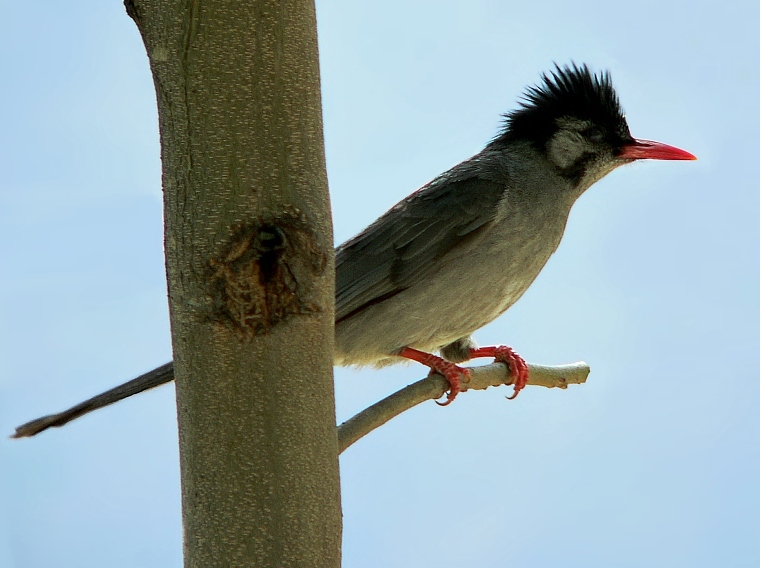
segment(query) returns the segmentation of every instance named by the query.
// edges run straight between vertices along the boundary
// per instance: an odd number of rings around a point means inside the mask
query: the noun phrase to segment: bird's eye
[[[602,142],[605,138],[606,134],[604,130],[600,127],[592,126],[583,133],[587,138],[593,142],[597,143]]]

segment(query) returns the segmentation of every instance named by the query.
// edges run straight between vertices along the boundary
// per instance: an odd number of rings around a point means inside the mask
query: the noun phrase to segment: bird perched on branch
[[[450,386],[445,404],[450,403],[460,390],[460,382],[467,379],[467,370],[456,364],[476,357],[492,357],[507,364],[514,378],[514,398],[528,380],[526,363],[507,346],[477,348],[470,335],[512,306],[529,287],[560,243],[571,207],[586,189],[617,167],[640,159],[695,160],[692,154],[665,144],[632,138],[609,73],[593,74],[588,67],[572,64],[543,75],[540,85],[528,88],[519,108],[505,115],[503,127],[481,152],[448,170],[393,207],[368,228],[336,249],[335,365],[388,365],[410,358],[445,376]],[[19,427],[15,436],[32,435],[50,426],[59,426],[80,415],[173,379],[171,363],[59,414],[45,417]]]

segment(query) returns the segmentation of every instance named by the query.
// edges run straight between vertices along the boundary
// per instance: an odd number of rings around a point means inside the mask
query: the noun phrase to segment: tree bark
[[[332,234],[324,155],[314,0],[224,2],[217,0],[126,0],[127,10],[138,26],[147,50],[157,92],[162,149],[166,252],[180,437],[185,561],[186,567],[281,566],[340,566],[341,522],[337,444],[332,376],[334,279]]]

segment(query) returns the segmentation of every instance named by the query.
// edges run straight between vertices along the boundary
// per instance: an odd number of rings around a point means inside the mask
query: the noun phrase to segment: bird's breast
[[[521,214],[517,208],[513,213],[496,220],[480,239],[465,248],[453,251],[439,261],[434,271],[423,281],[338,323],[336,327],[336,364],[385,364],[397,360],[392,355],[403,347],[409,346],[428,351],[434,351],[455,340],[467,336],[495,319],[517,301],[535,279],[559,244],[568,214],[541,215]]]

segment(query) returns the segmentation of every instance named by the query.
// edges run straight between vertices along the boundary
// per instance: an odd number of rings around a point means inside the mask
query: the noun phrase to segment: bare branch
[[[425,401],[442,397],[448,388],[448,383],[440,374],[431,375],[404,388],[360,412],[338,427],[339,449],[341,453],[359,439],[403,412]],[[584,384],[590,371],[589,367],[584,361],[571,364],[556,366],[548,366],[529,364],[530,377],[528,386],[541,386],[549,388],[566,388],[570,384]],[[512,378],[503,362],[490,365],[470,368],[471,377],[469,382],[462,384],[462,392],[469,390],[483,390],[489,387],[512,384]]]

